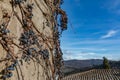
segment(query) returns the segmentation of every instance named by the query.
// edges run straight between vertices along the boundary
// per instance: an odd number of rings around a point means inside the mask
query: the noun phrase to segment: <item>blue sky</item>
[[[62,7],[66,12],[68,16],[69,21],[68,22],[68,28],[67,30],[63,32],[61,39],[61,47],[63,51],[64,54],[63,57],[65,60],[74,59],[102,59],[103,56],[105,56],[109,59],[116,60],[120,60],[120,0],[64,0],[64,5],[63,3]]]

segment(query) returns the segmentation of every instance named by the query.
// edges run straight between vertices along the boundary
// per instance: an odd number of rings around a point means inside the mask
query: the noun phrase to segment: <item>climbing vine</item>
[[[6,61],[6,66],[2,71],[2,76],[1,78],[5,80],[5,79],[10,78],[13,76],[13,72],[16,68],[16,70],[19,68],[22,75],[21,67],[19,66],[23,64],[20,62],[24,61],[28,63],[32,60],[34,62],[36,62],[42,66],[44,70],[47,70],[47,67],[44,67],[50,65],[51,69],[51,71],[53,72],[52,76],[54,80],[58,75],[58,79],[62,78],[63,75],[61,70],[62,64],[63,66],[62,52],[60,48],[60,42],[59,38],[62,32],[63,31],[67,29],[67,16],[65,12],[61,9],[60,4],[64,3],[63,2],[63,0],[54,0],[53,3],[49,3],[51,2],[47,0],[44,0],[44,1],[49,8],[51,9],[54,22],[53,32],[53,36],[52,40],[54,44],[54,45],[53,49],[52,49],[51,48],[47,42],[51,43],[50,42],[50,38],[46,36],[37,29],[32,20],[33,16],[34,3],[24,4],[28,0],[11,0],[10,2],[12,6],[13,13],[10,15],[9,16],[8,12],[4,12],[3,17],[3,22],[0,26],[0,43],[4,49],[5,51],[6,49],[7,54],[6,58],[2,60],[0,60],[0,62]],[[15,43],[13,39],[9,34],[11,31],[8,29],[10,20],[12,15],[15,15],[17,19],[18,19],[22,26],[23,30],[19,39],[20,44],[19,45]],[[18,57],[17,53],[14,53],[13,46],[15,46],[19,48],[22,54],[20,58]],[[22,19],[19,17],[15,10],[16,7],[19,7],[22,15]],[[40,63],[40,58],[38,57],[40,57],[44,60],[45,66],[44,65]],[[52,62],[54,66],[54,70],[52,67],[53,67],[49,59],[50,59],[50,55],[52,55]],[[47,76],[47,80],[50,80],[50,76],[48,76],[48,71],[44,71]],[[48,14],[44,13],[43,14],[47,19],[46,15]],[[22,76],[22,80],[24,80],[23,74]],[[54,51],[51,54],[51,50],[52,50]],[[23,4],[26,5],[23,8]],[[39,80],[39,74],[38,76],[38,80]],[[45,49],[44,46],[44,45],[46,45]],[[18,75],[19,77],[19,74]]]

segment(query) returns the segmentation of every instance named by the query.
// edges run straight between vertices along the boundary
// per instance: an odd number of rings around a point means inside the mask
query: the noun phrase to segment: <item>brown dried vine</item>
[[[61,68],[63,64],[62,53],[61,49],[60,48],[60,42],[59,38],[61,34],[61,32],[67,29],[67,16],[66,12],[61,9],[59,5],[64,2],[62,1],[64,0],[54,0],[54,2],[52,3],[47,0],[44,0],[46,4],[47,5],[48,5],[52,12],[51,11],[53,18],[55,24],[53,26],[53,38],[50,38],[46,36],[37,29],[32,21],[32,16],[35,16],[32,14],[32,10],[34,5],[31,3],[32,4],[27,4],[26,7],[24,7],[20,4],[22,4],[28,0],[11,0],[11,2],[10,2],[12,6],[13,13],[19,21],[21,24],[23,28],[23,32],[21,35],[20,39],[20,43],[19,45],[14,43],[13,39],[9,36],[8,37],[9,29],[8,31],[9,24],[8,26],[10,19],[10,15],[7,14],[9,13],[5,13],[3,16],[3,20],[4,18],[8,18],[8,20],[2,24],[0,26],[0,37],[2,38],[0,41],[0,43],[4,49],[8,52],[7,54],[11,56],[10,59],[6,59],[10,62],[10,66],[9,64],[8,68],[11,68],[11,65],[13,65],[15,61],[18,61],[17,65],[13,66],[15,67],[18,74],[18,79],[20,80],[20,75],[21,73],[22,79],[23,80],[25,80],[24,79],[21,68],[19,63],[17,54],[14,53],[9,46],[13,46],[13,45],[17,47],[22,51],[22,55],[21,60],[23,59],[24,60],[27,62],[29,62],[29,60],[34,60],[32,61],[38,63],[37,67],[39,67],[39,63],[43,68],[44,69],[45,69],[49,68],[45,66],[49,65],[53,74],[52,75],[53,79],[55,79],[57,74],[58,76],[59,74],[59,78],[57,79],[61,79],[62,77],[62,73]],[[22,14],[22,21],[21,19],[15,11],[14,9],[16,6],[19,7]],[[12,77],[13,76],[7,73],[5,74],[3,74],[2,78],[4,78],[4,79]],[[45,62],[45,65],[44,65],[40,63],[39,54]],[[51,41],[54,42],[54,46],[52,48],[54,49],[51,49],[51,48],[48,43],[51,43]],[[52,60],[52,64],[49,60],[49,56],[51,52]],[[50,76],[48,76],[48,71],[45,71],[45,73],[48,79],[50,79]],[[47,47],[47,49],[43,49],[42,46],[44,43]],[[43,14],[46,18],[48,20],[46,16],[47,14],[45,13],[40,9],[43,13]],[[37,46],[36,48],[30,47],[34,45],[38,45]],[[38,72],[38,77],[37,79],[39,80],[39,69]],[[5,60],[0,60],[0,62],[7,61]],[[20,73],[20,74],[19,75],[18,69],[19,67]],[[43,44],[40,44],[40,42],[43,42]],[[54,53],[51,51],[52,50],[54,50]],[[7,69],[6,67],[5,71]],[[33,42],[34,41],[36,42]],[[28,43],[29,42],[31,43]],[[12,75],[12,72],[11,73]]]

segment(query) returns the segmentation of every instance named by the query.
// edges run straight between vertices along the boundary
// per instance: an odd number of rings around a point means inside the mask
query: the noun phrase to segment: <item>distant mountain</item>
[[[88,60],[69,60],[64,62],[66,68],[67,67],[72,67],[77,69],[81,69],[87,67],[93,67],[95,65],[101,65],[103,61],[104,60],[96,59],[90,59]]]
[[[112,69],[120,69],[120,61],[110,61],[109,63]]]
[[[103,69],[103,64],[102,66],[103,60],[99,59],[90,59],[88,60],[72,60],[64,61],[64,66],[63,71],[65,74],[66,75],[77,73],[90,70],[93,69]],[[112,69],[120,69],[120,61],[109,61],[109,63]]]

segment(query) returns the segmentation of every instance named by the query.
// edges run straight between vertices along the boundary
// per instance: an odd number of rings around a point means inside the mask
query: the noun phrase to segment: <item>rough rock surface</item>
[[[55,28],[57,22],[55,19],[55,15],[54,17],[57,8],[58,8],[60,4],[60,0],[55,4],[55,1],[53,0],[0,0],[0,44],[0,80],[6,79],[11,80],[52,80],[59,79],[62,74],[60,71],[62,63],[61,51],[59,47],[60,46],[59,41],[59,37],[55,38],[55,36],[59,36],[60,35],[56,33],[59,32],[57,28]],[[11,65],[15,64],[15,62],[17,62],[15,66],[14,65],[14,70],[8,70],[8,67],[9,69]],[[24,42],[26,41],[21,38],[23,38],[28,39],[27,43]],[[25,34],[28,36],[26,37],[31,36],[28,38],[24,37],[24,33]],[[29,34],[31,30],[33,33]],[[62,13],[58,11],[58,13],[62,14]],[[58,63],[58,65],[56,64],[55,66],[55,63]],[[29,33],[25,33],[28,32],[29,32]],[[28,42],[31,41],[30,43]],[[5,26],[5,30],[4,28]]]

